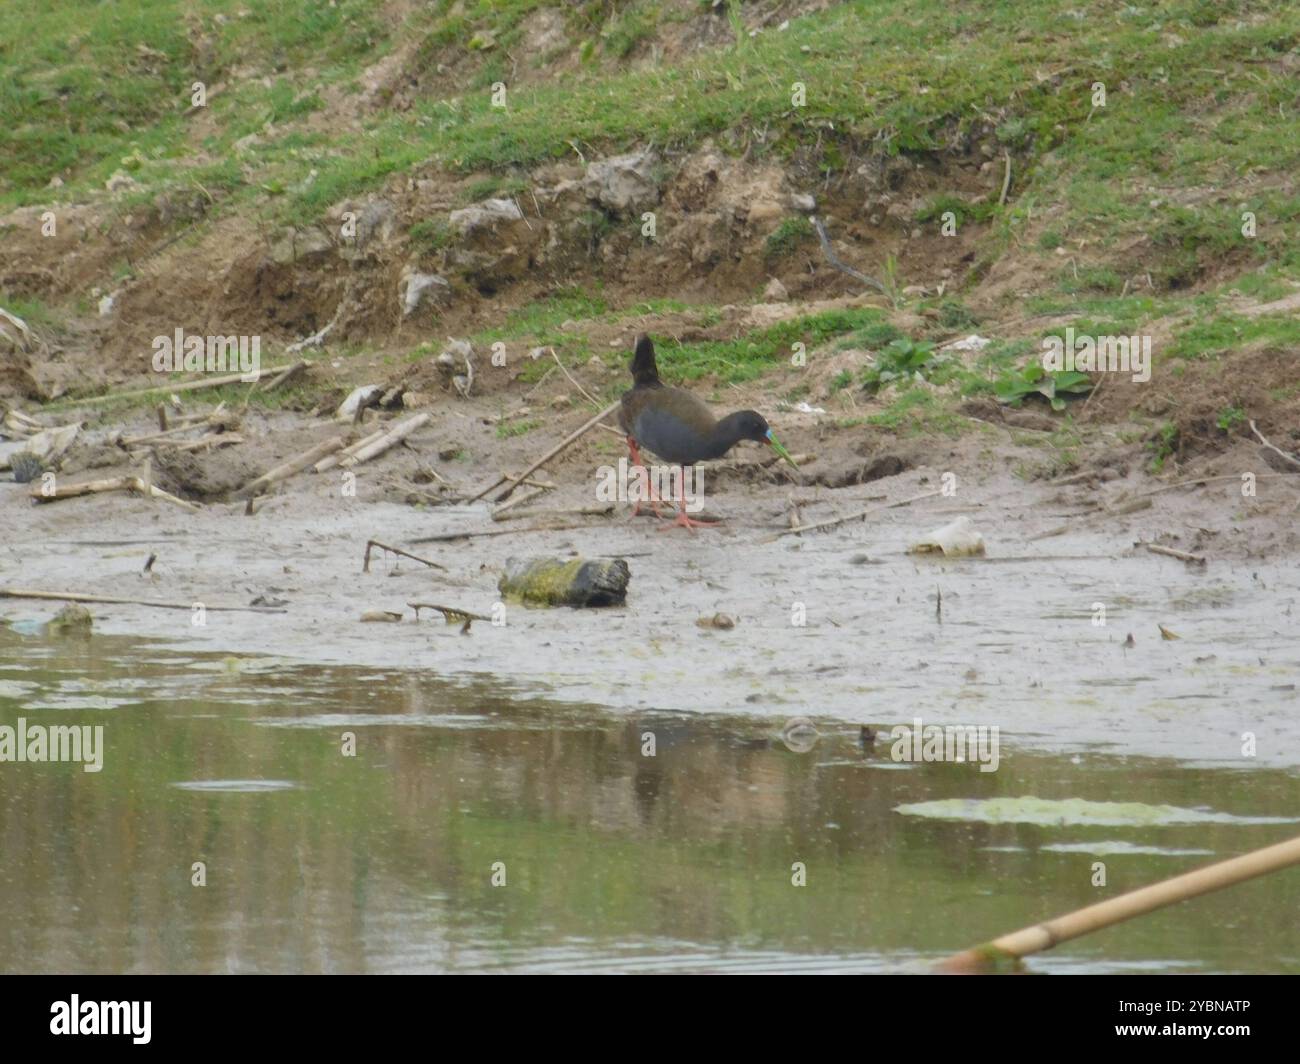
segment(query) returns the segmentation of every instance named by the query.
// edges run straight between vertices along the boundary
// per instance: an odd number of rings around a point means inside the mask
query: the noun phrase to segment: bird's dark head
[[[764,443],[769,442],[768,436],[771,431],[769,424],[761,414],[753,410],[743,410],[732,415],[734,430],[740,439]]]
[[[748,440],[771,445],[777,454],[797,469],[797,466],[786,449],[776,438],[766,419],[755,410],[743,410],[730,415],[724,420],[729,423],[730,430],[735,433],[737,439]]]

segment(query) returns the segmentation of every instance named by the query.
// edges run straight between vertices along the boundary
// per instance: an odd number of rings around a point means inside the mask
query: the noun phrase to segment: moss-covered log
[[[534,557],[521,559],[510,558],[498,585],[502,594],[530,605],[547,606],[600,607],[623,604],[630,573],[627,563],[622,559],[587,560],[578,558],[567,561],[549,557]]]

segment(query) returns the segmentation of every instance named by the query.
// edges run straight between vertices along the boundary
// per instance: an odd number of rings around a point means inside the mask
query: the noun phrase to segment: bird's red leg
[[[679,495],[680,499],[677,516],[673,524],[660,529],[660,531],[674,527],[684,527],[692,531],[698,527],[715,527],[719,522],[694,520],[687,515],[685,496],[685,467],[682,467],[679,485]]]
[[[629,434],[626,438],[629,448],[632,468],[643,467],[639,449],[633,436]],[[659,508],[659,499],[649,478],[647,470],[646,482],[649,487],[649,499],[652,510],[656,517],[662,518],[662,514]],[[640,511],[640,498],[634,504],[633,517],[638,516]]]

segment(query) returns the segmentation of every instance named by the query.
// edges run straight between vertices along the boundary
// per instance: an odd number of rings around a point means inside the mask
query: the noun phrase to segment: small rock
[[[583,181],[584,192],[588,198],[615,212],[624,212],[642,206],[652,205],[658,201],[659,189],[655,173],[656,155],[648,150],[592,162],[587,168]]]
[[[479,229],[492,229],[504,224],[522,221],[524,216],[513,200],[500,198],[492,198],[466,208],[453,211],[449,213],[449,222],[452,228],[462,236],[469,236]]]
[[[816,203],[815,199],[812,195],[804,193],[792,193],[789,198],[790,206],[794,209],[803,213],[810,214],[816,210]]]
[[[403,316],[408,316],[416,310],[422,301],[426,292],[438,286],[444,289],[450,290],[450,285],[445,279],[437,275],[413,272],[404,277],[403,308]]]
[[[735,628],[735,621],[730,616],[723,613],[716,613],[711,616],[698,618],[696,622],[697,627],[724,630],[729,630]]]
[[[468,359],[475,353],[472,344],[468,341],[449,337],[448,343],[443,353],[452,355],[456,359],[463,361]]]
[[[383,389],[380,385],[369,385],[356,387],[336,410],[336,417],[343,419],[350,419],[354,417],[359,409],[370,405],[382,395]]]
[[[789,301],[789,294],[786,287],[778,278],[771,278],[765,288],[763,293],[765,302],[775,302],[782,303]]]

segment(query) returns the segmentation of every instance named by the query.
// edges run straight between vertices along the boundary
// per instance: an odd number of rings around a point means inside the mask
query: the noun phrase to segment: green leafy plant
[[[1179,428],[1174,422],[1165,422],[1160,428],[1155,436],[1148,444],[1154,453],[1150,466],[1152,473],[1158,473],[1162,471],[1166,461],[1175,454],[1179,443]]]
[[[1226,433],[1246,420],[1246,415],[1242,408],[1234,406],[1226,408],[1220,412],[1216,421],[1217,427],[1222,431]]]
[[[1014,371],[998,380],[993,388],[999,402],[1015,406],[1019,406],[1025,397],[1037,394],[1047,399],[1054,410],[1060,411],[1065,408],[1064,394],[1084,394],[1091,390],[1092,384],[1087,374],[1073,371],[1047,371],[1039,362],[1032,362],[1021,370]]]
[[[864,388],[871,392],[877,391],[882,385],[898,380],[927,379],[935,367],[941,363],[947,361],[947,357],[936,352],[934,343],[929,341],[915,341],[905,338],[894,340],[882,350],[875,363],[867,369],[864,375]]]

